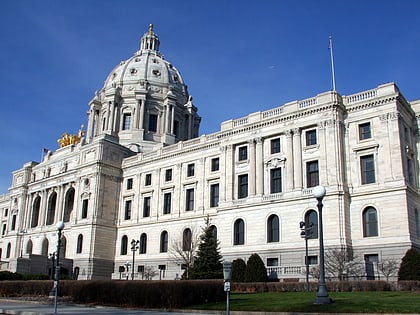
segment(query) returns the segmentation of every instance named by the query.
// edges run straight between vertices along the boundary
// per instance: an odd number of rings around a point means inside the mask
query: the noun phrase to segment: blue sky
[[[20,168],[28,161],[40,161],[43,148],[54,150],[58,148],[57,140],[63,132],[76,133],[82,124],[86,125],[88,105],[96,90],[100,90],[109,72],[122,60],[128,59],[138,50],[140,38],[147,30],[149,23],[153,23],[161,42],[160,49],[164,56],[179,69],[202,119],[201,135],[219,131],[221,121],[243,117],[250,113],[276,107],[290,101],[308,98],[332,89],[328,38],[332,34],[334,53],[337,91],[344,96],[372,88],[387,82],[396,82],[407,100],[420,99],[419,83],[420,65],[420,0],[389,1],[385,0],[344,1],[282,0],[237,1],[221,0],[150,1],[136,0],[68,0],[1,0],[0,6],[0,96],[0,125],[2,154],[0,154],[0,194],[6,192],[11,183],[12,171]]]

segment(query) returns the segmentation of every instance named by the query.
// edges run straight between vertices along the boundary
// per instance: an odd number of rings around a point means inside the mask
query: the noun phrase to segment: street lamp
[[[313,188],[313,195],[318,201],[317,205],[319,217],[319,257],[320,255],[319,264],[320,274],[318,290],[317,297],[314,302],[314,304],[328,304],[332,302],[331,298],[329,298],[328,293],[326,286],[325,279],[324,253],[323,235],[323,231],[322,210],[323,206],[322,201],[326,193],[326,190],[324,186],[317,186]]]
[[[55,271],[54,286],[53,291],[54,289],[54,313],[57,313],[57,297],[59,288],[60,268],[59,261],[60,253],[61,241],[62,231],[64,228],[64,223],[63,221],[59,221],[56,225],[57,230],[58,234],[57,248],[56,253],[56,266]]]
[[[134,279],[134,274],[135,258],[135,253],[138,248],[139,250],[139,244],[140,242],[141,241],[132,239],[131,244],[131,250],[133,253],[132,270],[131,277],[133,281]]]
[[[127,273],[126,274],[126,280],[130,279],[129,278],[129,269],[131,265],[129,261],[128,261],[123,265],[125,265]]]
[[[306,291],[309,292],[309,270],[308,251],[308,240],[312,235],[312,230],[313,224],[312,222],[308,224],[309,226],[310,227],[306,227],[306,223],[302,221],[300,223],[301,235],[300,233],[301,237],[305,239],[305,255],[306,275]]]

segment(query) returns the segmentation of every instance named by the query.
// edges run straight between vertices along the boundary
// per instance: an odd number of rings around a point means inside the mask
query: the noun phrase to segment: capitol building
[[[160,53],[160,41],[151,24],[140,40],[140,48],[133,56],[115,66],[106,79],[103,87],[89,103],[86,127],[76,135],[65,134],[60,138],[57,150],[46,152],[41,162],[28,161],[12,173],[9,191],[0,197],[0,269],[22,273],[49,274],[57,245],[57,222],[64,221],[60,254],[61,272],[77,280],[126,278],[143,279],[145,270],[156,270],[156,279],[177,279],[184,273],[185,266],[174,258],[173,249],[180,243],[187,252],[208,219],[219,243],[224,260],[247,259],[256,252],[265,263],[268,270],[281,280],[304,278],[305,244],[299,225],[302,220],[313,228],[308,241],[308,262],[318,264],[319,249],[317,201],[312,190],[320,184],[326,188],[322,212],[324,245],[326,250],[336,248],[348,250],[366,262],[365,278],[378,278],[377,264],[387,260],[399,261],[412,246],[420,250],[419,128],[420,124],[420,101],[407,101],[395,83],[385,83],[346,97],[335,91],[322,92],[310,98],[287,103],[275,108],[222,122],[218,132],[199,136],[201,118],[179,70]],[[133,266],[132,240],[137,241]]]

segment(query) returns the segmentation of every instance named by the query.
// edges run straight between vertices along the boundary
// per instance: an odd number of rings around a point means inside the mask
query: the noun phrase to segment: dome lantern
[[[149,50],[158,52],[159,50],[159,46],[160,42],[158,36],[154,32],[153,28],[153,24],[149,24],[149,28],[147,32],[145,33],[141,39],[141,44],[140,51],[144,51]]]

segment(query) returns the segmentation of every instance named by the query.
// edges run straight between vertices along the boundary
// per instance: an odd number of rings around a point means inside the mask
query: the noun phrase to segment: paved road
[[[57,314],[73,314],[77,315],[92,314],[110,314],[119,315],[132,314],[155,315],[168,315],[168,312],[162,311],[132,309],[118,308],[113,307],[91,306],[63,303],[57,303]],[[53,302],[48,304],[31,301],[24,301],[14,300],[0,299],[0,314],[38,315],[54,314],[54,306]],[[170,312],[171,315],[185,315],[185,312]],[[211,313],[197,313],[192,312],[188,315],[205,315]],[[222,315],[222,312],[218,313]],[[215,313],[210,314],[214,315]]]

